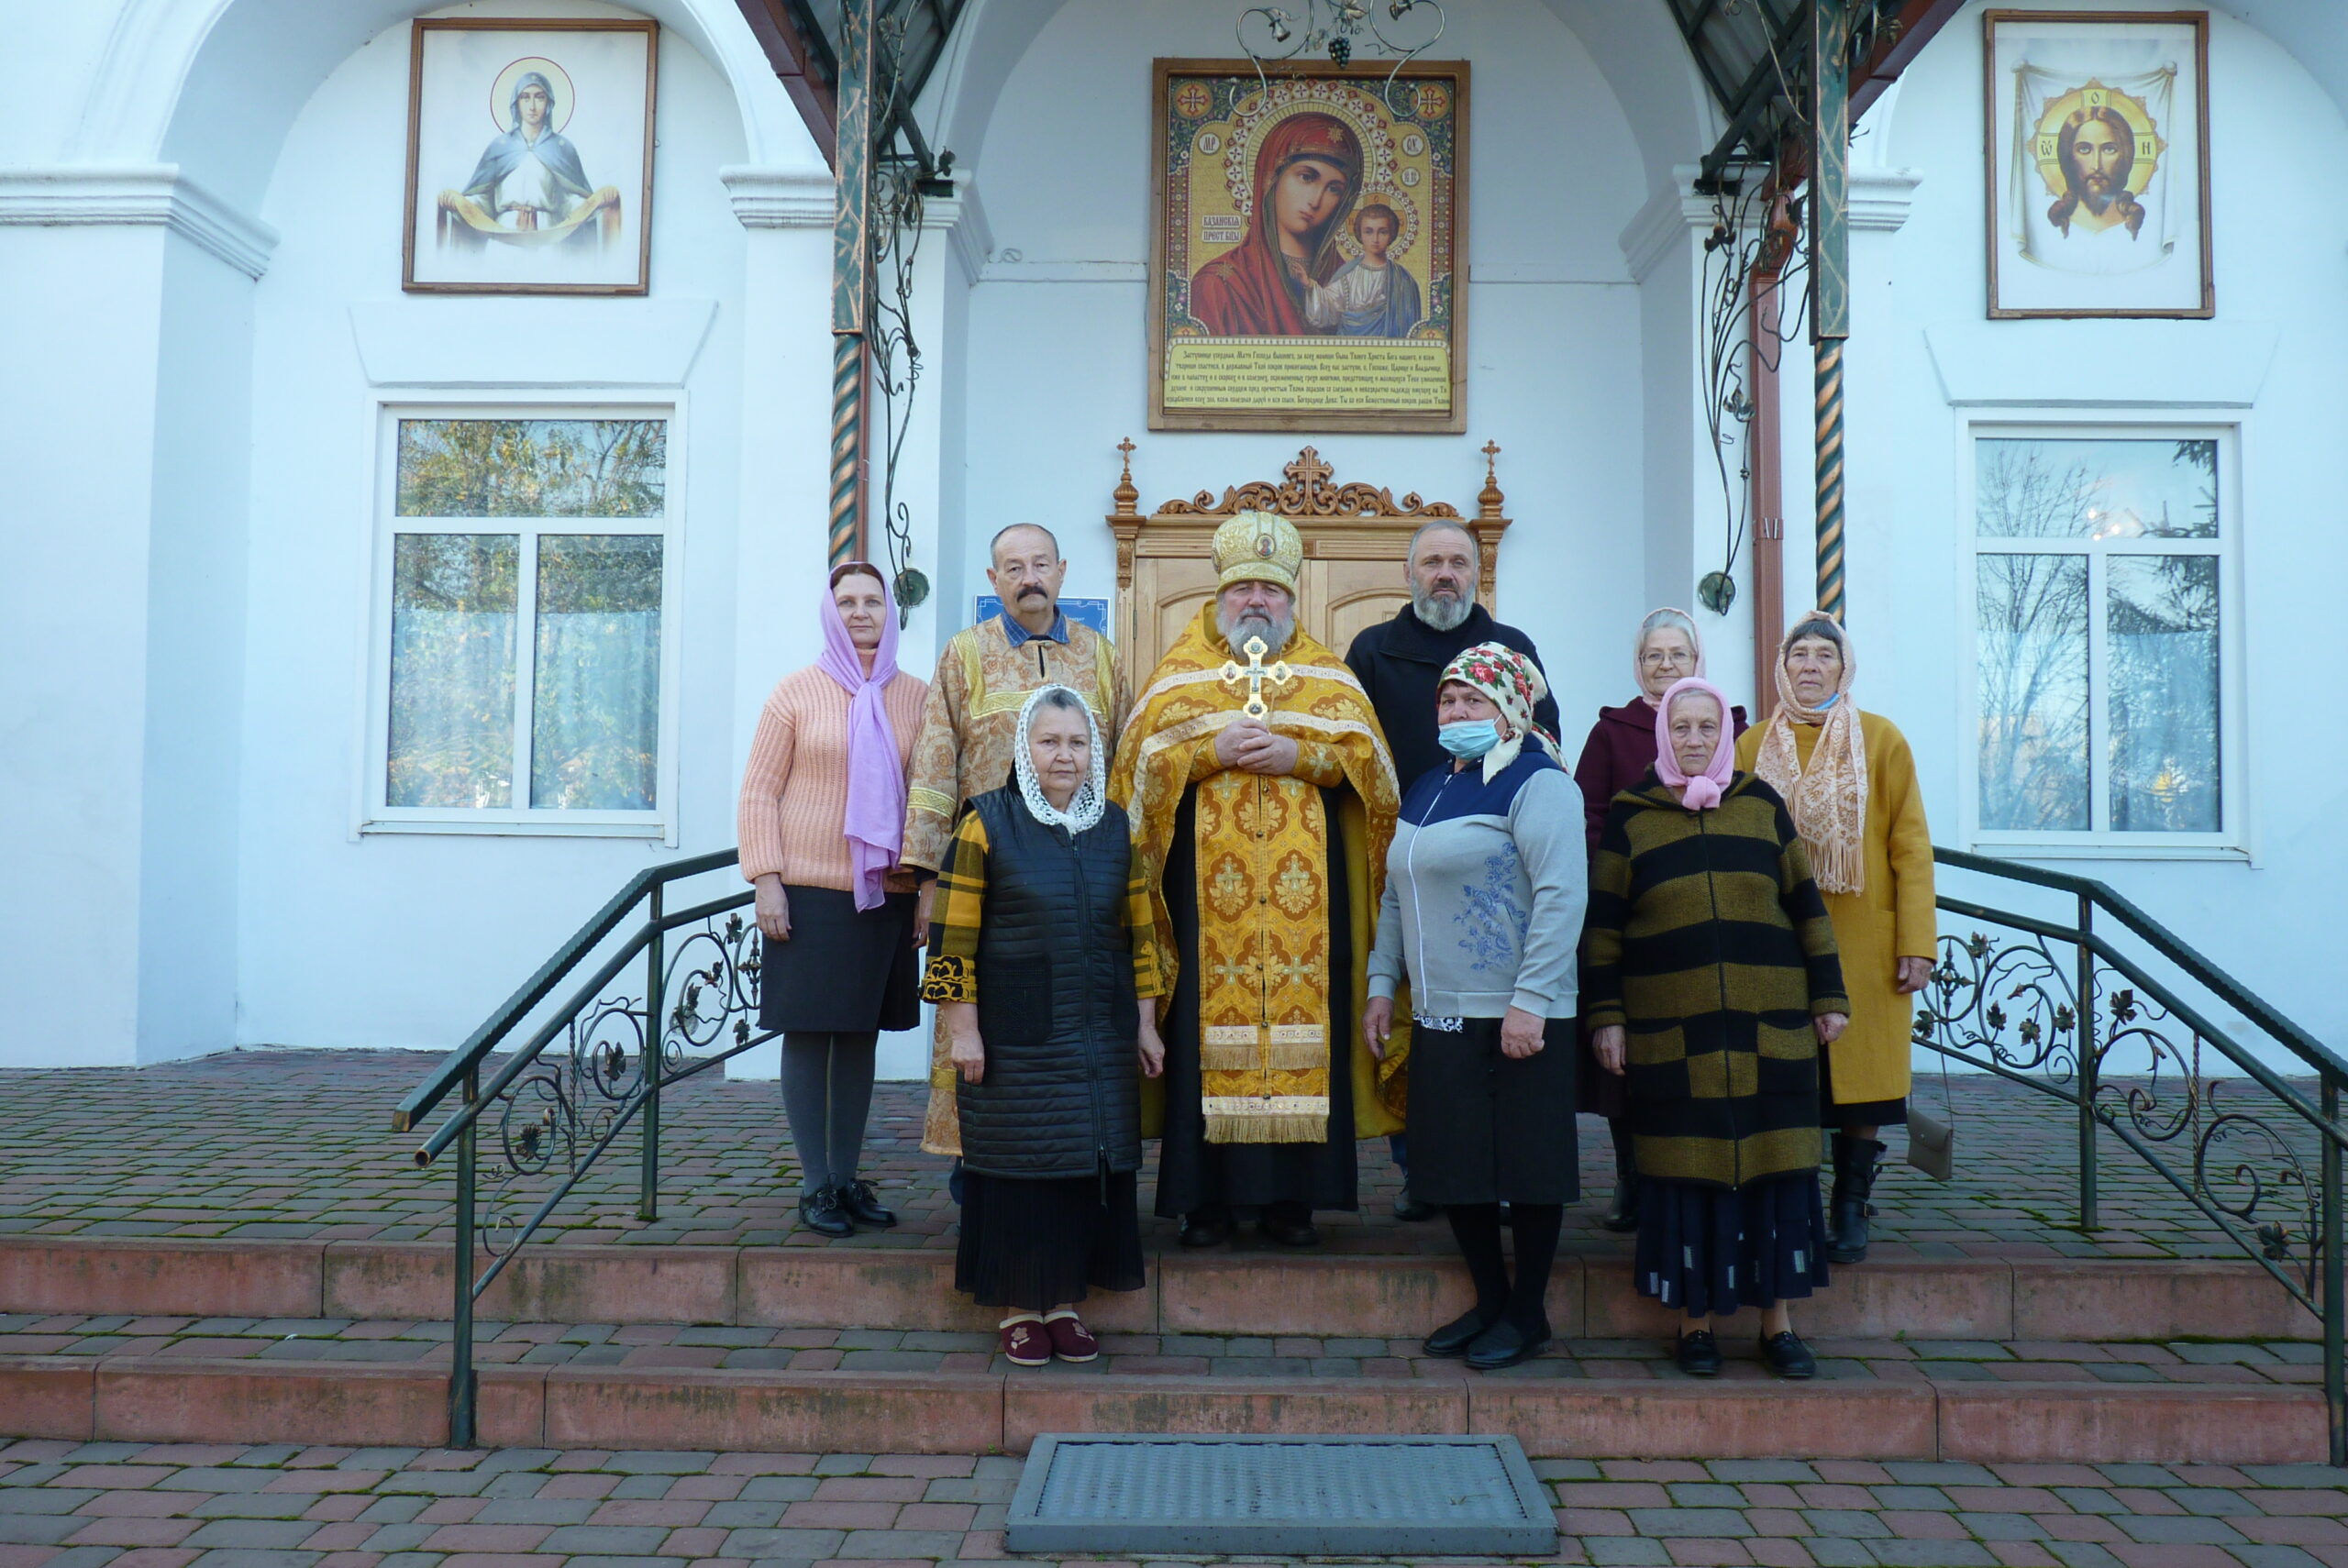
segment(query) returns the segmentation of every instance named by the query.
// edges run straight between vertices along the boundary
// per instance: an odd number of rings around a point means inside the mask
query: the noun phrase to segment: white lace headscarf
[[[1106,801],[1106,761],[1098,723],[1082,696],[1067,686],[1055,683],[1038,688],[1028,696],[1021,708],[1014,738],[1014,774],[1026,808],[1038,822],[1080,834],[1098,825]],[[1091,739],[1090,778],[1080,784],[1066,811],[1054,807],[1041,789],[1029,749],[1031,724],[1037,711],[1054,692],[1066,695],[1067,703],[1052,702],[1052,706],[1071,706],[1085,718]]]

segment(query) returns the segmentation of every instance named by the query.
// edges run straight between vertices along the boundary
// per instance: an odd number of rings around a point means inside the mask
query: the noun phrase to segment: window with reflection
[[[667,417],[398,417],[390,420],[388,657],[384,664],[379,819],[585,822],[651,819],[659,811],[664,624],[668,590]]]
[[[1977,434],[1974,443],[1977,826],[1984,834],[2155,834],[2179,843],[2225,833],[2226,712],[2221,619],[2232,520],[2223,502],[2232,445],[2217,435],[2050,435]]]

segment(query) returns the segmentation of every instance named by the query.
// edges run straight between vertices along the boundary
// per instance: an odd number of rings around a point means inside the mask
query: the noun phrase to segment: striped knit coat
[[[1630,1118],[1642,1176],[1727,1188],[1816,1167],[1820,1156],[1818,1048],[1812,1017],[1848,1010],[1831,922],[1789,812],[1775,790],[1751,774],[1736,773],[1720,806],[1700,812],[1687,812],[1652,773],[1612,801],[1592,866],[1584,954],[1584,1006],[1589,1027],[1625,1026]]]

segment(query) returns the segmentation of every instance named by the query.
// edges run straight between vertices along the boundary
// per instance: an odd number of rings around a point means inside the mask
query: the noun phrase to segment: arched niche
[[[398,0],[125,0],[95,69],[79,123],[65,149],[68,162],[129,164],[169,162],[238,209],[257,208],[288,131],[304,104],[341,61],[363,47],[405,47],[401,23],[418,16],[475,14],[477,6],[425,6]],[[596,11],[649,17],[678,34],[717,67],[732,88],[749,159],[759,165],[821,168],[821,157],[732,0],[642,0],[631,6],[566,6],[560,15]],[[516,0],[497,13],[522,17],[559,13],[536,0]]]

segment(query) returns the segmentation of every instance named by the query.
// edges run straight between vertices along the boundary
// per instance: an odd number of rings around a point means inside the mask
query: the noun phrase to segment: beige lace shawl
[[[1754,771],[1787,801],[1794,824],[1808,849],[1817,884],[1826,893],[1856,893],[1864,887],[1866,808],[1869,785],[1860,713],[1850,695],[1855,674],[1855,652],[1845,631],[1842,644],[1843,669],[1833,701],[1820,710],[1801,706],[1785,669],[1790,637],[1779,648],[1774,669],[1778,702],[1757,750]],[[1798,723],[1822,727],[1807,768],[1802,767],[1793,726]],[[1823,618],[1823,612],[1812,611],[1795,624]]]

